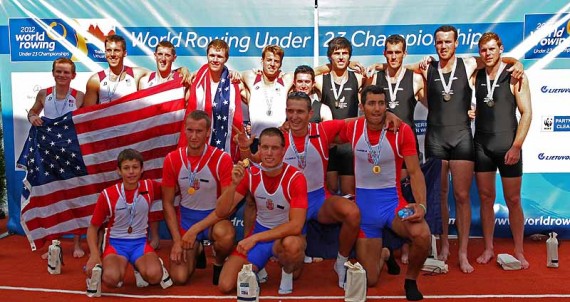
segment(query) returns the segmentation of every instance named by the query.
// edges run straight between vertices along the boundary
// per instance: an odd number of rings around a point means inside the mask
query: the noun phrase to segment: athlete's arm
[[[410,183],[412,188],[412,192],[414,199],[417,203],[410,203],[407,207],[412,207],[415,213],[404,220],[412,222],[417,222],[421,221],[424,217],[426,213],[427,206],[426,205],[426,188],[424,176],[422,171],[420,167],[419,160],[417,154],[412,155],[404,156],[404,159],[407,170],[410,177]],[[423,205],[423,207],[419,205]]]
[[[82,107],[83,105],[85,94],[83,92],[79,91],[78,90],[76,97],[76,106],[78,109]]]
[[[34,104],[30,110],[29,109],[27,117],[29,122],[34,126],[41,126],[43,123],[42,119],[38,116],[43,111],[46,94],[46,90],[45,89],[41,89],[36,96],[36,98]]]
[[[95,105],[98,103],[99,96],[100,82],[99,78],[97,73],[96,73],[90,77],[87,83],[86,87],[86,91],[83,102],[83,107],[87,107]]]
[[[511,89],[514,93],[518,109],[521,115],[514,140],[512,145],[505,156],[505,164],[510,165],[516,164],[520,159],[520,151],[527,134],[530,127],[532,116],[531,98],[528,79],[524,74],[522,81],[511,80]],[[512,82],[516,81],[516,83]]]
[[[424,79],[421,75],[414,73],[413,76],[413,87],[415,96],[417,101],[419,102],[427,108],[428,108],[427,97],[426,98],[425,88],[425,84]]]

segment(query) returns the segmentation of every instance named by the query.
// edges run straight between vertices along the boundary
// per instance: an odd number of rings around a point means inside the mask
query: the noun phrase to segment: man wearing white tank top
[[[57,118],[81,107],[83,104],[84,93],[76,90],[70,87],[71,82],[76,76],[76,70],[74,62],[67,58],[60,57],[54,61],[52,67],[52,73],[55,82],[55,86],[44,89],[41,89],[38,93],[34,104],[28,113],[28,120],[32,125],[37,127],[42,126],[43,122],[39,115],[43,110],[43,116],[50,119]],[[78,258],[83,257],[85,253],[80,244],[80,235],[74,235],[74,246],[73,257]],[[47,252],[42,255],[42,259],[47,259]]]
[[[134,92],[138,91],[139,82],[141,78],[149,73],[149,70],[139,67],[124,66],[124,59],[127,55],[126,42],[124,38],[118,35],[110,35],[105,40],[105,54],[109,67],[92,75],[87,82],[84,106],[91,106],[97,104],[107,103]]]
[[[155,86],[167,82],[171,80],[180,78],[180,74],[177,70],[173,70],[172,66],[177,57],[174,45],[170,41],[164,40],[158,43],[155,49],[154,56],[156,63],[156,71],[151,72],[140,79],[138,86],[139,90]]]
[[[249,161],[243,161],[234,166],[232,173],[232,182],[228,189],[219,197],[215,212],[218,217],[227,217],[235,210],[238,204],[248,192],[252,193],[256,206],[255,225],[251,234],[239,242],[235,250],[223,266],[219,281],[219,288],[222,293],[229,293],[235,289],[238,273],[244,264],[252,263],[256,272],[263,268],[272,256],[277,258],[282,267],[282,276],[279,290],[279,294],[288,294],[293,292],[293,278],[298,277],[301,271],[304,255],[305,241],[301,235],[307,212],[307,182],[303,174],[296,168],[283,162],[283,158],[285,154],[285,137],[279,129],[273,127],[263,130],[260,136],[260,152],[261,163],[249,168]]]

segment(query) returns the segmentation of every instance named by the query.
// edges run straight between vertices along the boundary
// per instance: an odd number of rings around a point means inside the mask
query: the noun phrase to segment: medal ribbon
[[[369,140],[367,126],[365,120],[364,125],[364,131],[363,129],[365,141],[372,159],[375,166],[379,166],[380,161],[381,149],[382,143],[385,137],[386,131],[384,127],[381,132],[379,141],[375,148],[373,147]]]
[[[396,101],[397,91],[398,93],[399,86],[405,74],[405,69],[404,71],[402,67],[400,67],[399,72],[400,72],[398,76],[397,77],[396,83],[394,88],[392,91],[391,77],[390,77],[388,72],[386,70],[385,76],[387,83],[390,99],[392,101]]]
[[[208,145],[205,145],[204,150],[199,160],[198,159],[198,163],[194,169],[192,169],[191,161],[187,158],[189,157],[188,152],[188,146],[186,149],[187,160],[186,161],[186,167],[189,173],[189,181],[190,187],[193,187],[198,168],[199,168],[206,153]]]
[[[304,150],[303,152],[299,152],[296,147],[293,136],[291,130],[289,130],[289,141],[297,159],[299,168],[303,170],[306,166],[307,151],[308,147],[310,132],[310,123],[308,126],[308,131],[305,137]]]
[[[500,76],[506,65],[505,63],[501,62],[498,70],[495,76],[495,80],[492,86],[490,82],[490,77],[486,70],[485,70],[486,75],[487,95],[487,99],[492,101],[493,97],[494,91],[498,84],[497,85]]]
[[[125,201],[125,203],[129,209],[129,229],[131,229],[131,230],[130,234],[132,232],[132,227],[134,219],[136,212],[136,203],[137,203],[140,196],[138,193],[138,184],[133,196],[133,200],[130,206],[129,205],[126,196],[124,188],[124,184],[121,184],[121,189],[120,194],[121,198]]]
[[[438,67],[438,71],[440,79],[441,80],[444,91],[446,94],[450,94],[452,84],[454,79],[454,75],[456,70],[457,64],[457,58],[455,58],[455,61],[452,67],[452,70],[450,76],[449,81],[446,85],[445,80],[442,72],[441,63],[442,62],[439,62]]]

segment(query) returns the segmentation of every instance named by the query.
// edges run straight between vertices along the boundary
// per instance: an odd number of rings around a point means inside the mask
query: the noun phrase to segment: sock
[[[134,272],[134,274],[136,282],[136,286],[140,288],[149,286],[149,283],[144,280],[144,279],[138,270],[135,269]]]
[[[312,257],[306,256],[304,258],[304,263],[312,263],[313,261]]]
[[[202,269],[206,268],[206,259],[205,250],[203,246],[200,253],[198,256],[196,264],[196,268],[198,269]]]
[[[286,273],[282,268],[282,273],[280,285],[278,292],[279,294],[283,295],[292,293],[293,289],[293,273]]]
[[[344,288],[345,281],[346,277],[346,268],[343,264],[348,261],[348,257],[343,256],[339,253],[338,252],[336,261],[334,267],[335,272],[338,274],[339,279],[338,284],[340,288]]]
[[[417,287],[417,285],[416,280],[406,279],[405,280],[404,288],[405,290],[407,300],[411,301],[415,301],[422,300],[423,296]]]
[[[221,265],[219,265],[213,264],[213,282],[212,280],[213,285],[218,285],[220,274],[223,266]]]
[[[262,268],[257,274],[258,281],[259,283],[263,283],[267,282],[268,278],[268,275],[265,269],[266,268]]]
[[[390,275],[399,275],[400,273],[400,267],[396,261],[394,257],[393,252],[391,249],[388,249],[390,253],[390,255],[388,259],[386,261],[387,268]]]

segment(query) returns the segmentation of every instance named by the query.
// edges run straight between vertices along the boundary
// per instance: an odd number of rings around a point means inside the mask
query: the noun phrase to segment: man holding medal
[[[171,152],[166,156],[163,167],[162,189],[163,205],[165,220],[172,236],[173,244],[170,255],[170,270],[173,281],[178,284],[185,284],[196,268],[196,259],[201,248],[200,240],[212,240],[215,257],[213,268],[213,284],[217,285],[219,276],[225,259],[230,253],[233,247],[235,234],[235,229],[229,220],[221,220],[213,213],[218,197],[227,189],[231,182],[232,160],[229,154],[209,145],[210,139],[211,120],[206,112],[199,110],[195,110],[188,115],[185,122],[185,132],[187,139],[187,146]],[[181,198],[179,207],[175,208],[174,199],[178,190]]]
[[[220,198],[215,212],[218,217],[226,217],[230,215],[246,194],[250,192],[253,197],[256,207],[255,225],[252,232],[237,244],[236,249],[225,264],[220,277],[219,290],[224,293],[229,293],[236,288],[237,274],[245,263],[252,263],[256,272],[263,268],[272,256],[276,257],[282,266],[282,276],[279,290],[279,294],[290,294],[293,290],[293,278],[299,276],[302,268],[306,243],[301,235],[307,212],[307,181],[303,174],[297,169],[282,161],[286,151],[285,144],[285,138],[281,130],[274,128],[267,128],[260,133],[259,155],[261,160],[261,164],[252,163],[253,167],[248,167],[250,161],[246,159],[234,166],[232,174],[232,182],[229,188]]]
[[[524,229],[524,217],[520,197],[522,173],[522,165],[521,148],[530,127],[532,115],[531,100],[528,79],[524,75],[522,81],[514,79],[507,70],[509,66],[501,61],[501,55],[503,51],[502,41],[497,34],[489,32],[482,35],[479,41],[479,53],[485,64],[485,68],[479,70],[472,78],[475,84],[476,106],[476,128],[474,140],[475,148],[475,172],[478,190],[481,202],[481,216],[485,246],[485,250],[477,260],[478,263],[487,263],[494,257],[493,244],[493,237],[495,221],[494,209],[496,169],[500,172],[506,204],[508,208],[510,225],[514,242],[514,255],[521,263],[523,268],[528,268],[529,264],[524,255],[523,245]],[[521,116],[518,122],[516,115],[517,108]]]
[[[361,109],[364,113],[364,117],[347,123],[345,128],[340,133],[339,138],[340,142],[350,142],[354,152],[354,159],[356,186],[356,202],[361,212],[361,233],[356,243],[357,260],[361,263],[366,271],[368,287],[376,286],[383,265],[388,256],[387,251],[382,249],[382,229],[388,227],[401,237],[408,238],[411,242],[409,261],[404,287],[407,300],[419,300],[424,298],[417,287],[416,280],[427,256],[430,243],[430,230],[424,219],[426,211],[426,190],[424,177],[420,167],[416,149],[415,136],[410,126],[402,122],[397,133],[384,128],[387,108],[385,91],[377,85],[371,85],[364,88],[361,94]],[[401,193],[400,182],[401,166],[406,163],[414,197],[417,203],[407,204]],[[396,211],[405,207],[412,209],[415,214],[403,219],[396,217]]]
[[[447,173],[451,172],[457,216],[456,222],[459,241],[459,267],[465,273],[470,273],[474,270],[469,262],[467,254],[468,243],[471,220],[471,207],[469,193],[472,181],[475,155],[471,130],[471,122],[467,113],[470,109],[471,105],[472,88],[469,80],[476,70],[484,66],[481,59],[472,57],[460,58],[456,57],[456,49],[459,45],[457,28],[449,25],[444,25],[435,30],[435,47],[440,61],[431,61],[430,57],[420,65],[422,74],[426,82],[426,93],[429,109],[428,114],[425,146],[427,158],[435,158],[443,160],[442,169],[442,189],[441,193],[443,229],[441,252],[439,256],[440,260],[446,261],[449,255],[448,228],[449,215],[447,198],[449,177]],[[522,65],[517,60],[510,58],[502,58],[506,63],[515,64],[508,71],[513,73],[514,78],[521,78],[523,73]]]

